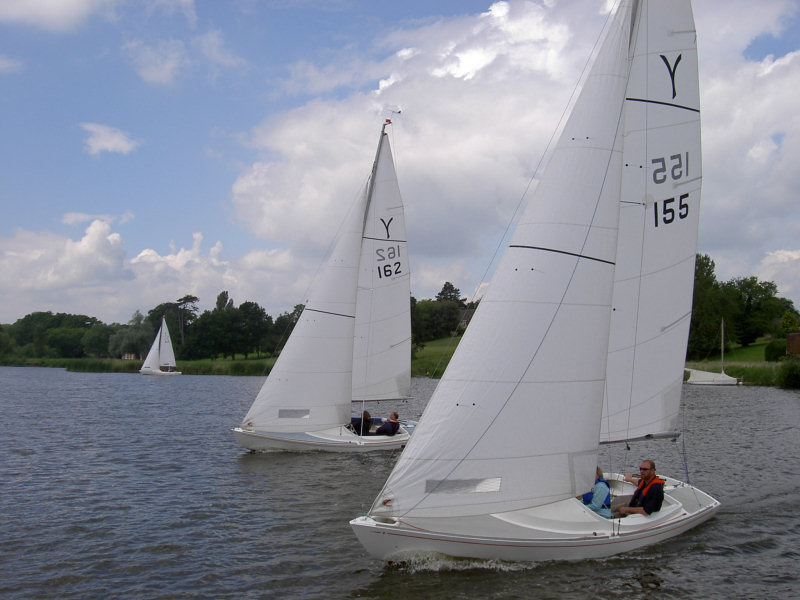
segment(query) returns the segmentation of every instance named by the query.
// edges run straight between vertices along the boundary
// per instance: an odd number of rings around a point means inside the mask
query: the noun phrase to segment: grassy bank
[[[233,360],[227,359],[184,361],[177,361],[177,370],[185,374],[200,375],[234,375],[265,376],[276,360],[272,359],[243,359]],[[59,359],[41,358],[10,362],[4,362],[3,366],[38,366],[60,368],[75,372],[98,372],[137,373],[142,365],[141,361],[114,359],[99,359],[91,358],[69,359]]]
[[[725,355],[724,369],[727,374],[742,379],[746,385],[779,386],[779,370],[782,363],[764,362],[764,351],[767,341],[760,341],[746,348],[738,348]],[[249,359],[239,358],[235,360],[227,359],[179,361],[177,367],[183,374],[206,375],[235,375],[266,376],[276,359]],[[80,359],[24,359],[20,361],[1,363],[7,366],[40,366],[62,368],[78,372],[104,372],[137,373],[141,366],[141,361],[84,358]],[[426,343],[416,354],[411,363],[412,376],[440,378],[454,352],[460,338],[444,338]],[[687,368],[719,372],[721,367],[721,360],[690,361],[686,363]]]
[[[766,362],[764,351],[769,340],[762,340],[743,348],[737,348],[727,353],[724,362],[724,370],[728,375],[739,378],[747,385],[772,386],[778,385],[777,380],[778,370],[781,364],[777,362]],[[720,372],[723,365],[720,357],[715,357],[716,360],[690,361],[685,364],[687,368],[716,372]]]

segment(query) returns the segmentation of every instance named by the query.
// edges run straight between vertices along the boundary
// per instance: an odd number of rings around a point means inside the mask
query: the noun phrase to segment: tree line
[[[31,313],[9,325],[0,326],[0,358],[70,358],[93,357],[101,358],[144,357],[149,349],[163,317],[170,331],[176,357],[180,360],[241,356],[270,357],[280,352],[304,308],[302,304],[274,318],[255,302],[245,301],[237,306],[226,290],[217,296],[214,308],[199,313],[197,296],[187,295],[173,302],[166,302],[153,307],[145,316],[137,310],[126,324],[106,324],[94,317],[66,313],[38,312]],[[415,349],[422,347],[425,342],[446,336],[458,329],[467,303],[457,288],[447,281],[435,300],[411,298],[412,342]]]
[[[163,316],[169,328],[178,360],[241,356],[248,357],[275,356],[282,349],[303,309],[302,303],[274,318],[255,302],[247,301],[237,306],[226,290],[217,296],[214,308],[199,313],[197,296],[190,295],[152,307],[145,316],[137,310],[126,324],[106,324],[91,316],[34,311],[10,325],[0,326],[0,358],[78,358],[82,357],[119,358],[125,356],[142,358],[149,349]],[[725,321],[725,346],[738,345],[747,346],[766,334],[779,339],[800,328],[800,317],[791,300],[778,297],[776,284],[751,277],[738,277],[725,282],[717,282],[714,263],[708,255],[697,255],[692,318],[687,355],[691,361],[719,355],[721,348],[720,324]],[[463,331],[478,302],[468,302],[451,282],[445,282],[435,299],[411,299],[412,348],[414,352],[430,341]]]
[[[691,360],[699,360],[720,355],[722,348],[721,328],[724,322],[726,350],[734,345],[749,346],[759,338],[767,335],[774,338],[773,346],[777,351],[772,355],[778,357],[785,354],[787,334],[800,330],[800,315],[791,300],[777,296],[777,284],[767,281],[761,281],[754,277],[737,277],[724,282],[718,281],[715,274],[715,263],[707,254],[701,254],[696,258],[692,317],[687,356]]]

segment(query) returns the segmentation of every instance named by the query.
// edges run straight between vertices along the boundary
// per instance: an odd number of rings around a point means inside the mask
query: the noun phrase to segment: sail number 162
[[[379,263],[383,262],[383,264],[379,264],[377,269],[379,278],[389,278],[393,276],[401,274],[400,250],[400,246],[390,246],[387,248],[380,248],[376,249],[376,256]]]

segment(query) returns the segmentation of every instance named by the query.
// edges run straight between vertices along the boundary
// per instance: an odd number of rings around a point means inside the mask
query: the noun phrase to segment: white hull
[[[160,376],[169,376],[180,375],[183,374],[179,371],[164,371],[153,369],[142,369],[138,372],[143,375]]]
[[[728,375],[723,371],[722,373],[710,372],[692,369],[685,369],[689,373],[689,377],[686,383],[692,385],[740,385],[743,383],[738,379]]]
[[[272,450],[293,451],[359,452],[364,452],[402,449],[407,443],[410,437],[409,432],[402,426],[396,435],[392,436],[378,435],[361,437],[355,434],[344,426],[319,431],[298,433],[287,433],[263,432],[235,427],[232,431],[238,443],[253,451],[268,451]]]
[[[720,506],[718,501],[692,486],[670,478],[664,478],[666,482],[663,509],[649,516],[632,515],[619,519],[606,519],[592,512],[576,499],[569,499],[549,505],[500,514],[435,520],[416,519],[412,522],[396,519],[366,516],[354,519],[350,523],[358,539],[371,555],[386,561],[402,560],[422,555],[439,554],[453,557],[522,562],[553,560],[576,560],[601,558],[632,551],[670,539],[708,520]],[[634,489],[631,484],[623,484],[617,474],[609,477],[617,503],[624,502]],[[481,536],[473,532],[498,532]]]

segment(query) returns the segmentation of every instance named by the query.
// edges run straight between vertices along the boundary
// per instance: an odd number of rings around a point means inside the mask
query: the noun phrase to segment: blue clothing
[[[399,429],[399,422],[397,421],[388,420],[383,422],[378,428],[375,433],[375,435],[383,435],[392,436],[396,434]]]
[[[606,518],[611,518],[612,516],[610,508],[611,504],[610,489],[606,481],[602,478],[597,478],[592,491],[583,495],[583,502],[593,511]]]

